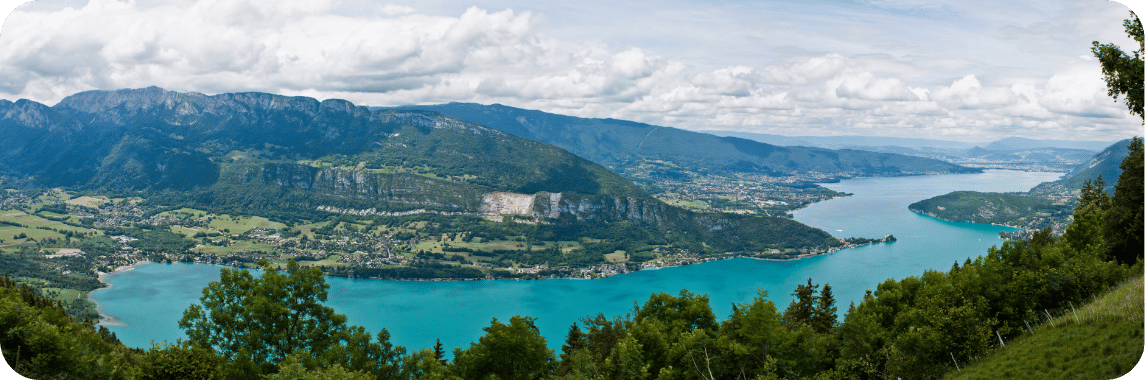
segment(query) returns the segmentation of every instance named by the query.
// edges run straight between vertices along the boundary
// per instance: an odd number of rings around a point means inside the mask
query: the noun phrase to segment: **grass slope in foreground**
[[[947,379],[1111,379],[1124,375],[1139,364],[1145,344],[1143,337],[1143,324],[1145,320],[1145,284],[1141,276],[1129,280],[1078,309],[1034,328],[1032,334],[1026,334],[985,356],[978,362],[949,374]]]

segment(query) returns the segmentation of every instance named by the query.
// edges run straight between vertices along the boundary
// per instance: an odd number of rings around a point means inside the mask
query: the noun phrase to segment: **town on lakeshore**
[[[895,241],[893,236],[876,239],[840,239],[840,245],[824,249],[808,248],[784,252],[777,249],[755,254],[739,253],[716,255],[699,255],[683,249],[653,248],[654,256],[644,261],[635,260],[623,249],[606,256],[608,262],[579,267],[572,265],[550,266],[546,263],[524,266],[508,261],[494,261],[482,251],[526,250],[524,239],[488,240],[469,232],[435,235],[418,234],[418,229],[428,222],[413,222],[391,227],[349,222],[321,222],[292,226],[255,216],[219,215],[188,208],[169,210],[143,205],[142,198],[110,198],[103,196],[73,196],[67,192],[55,188],[33,197],[22,192],[10,190],[0,196],[0,217],[5,237],[0,240],[0,247],[9,250],[36,250],[45,257],[44,265],[64,275],[83,272],[84,263],[91,267],[87,273],[105,273],[140,262],[190,262],[252,268],[260,259],[281,264],[293,259],[305,266],[321,267],[327,274],[354,277],[354,269],[408,267],[445,264],[480,269],[480,272],[464,272],[472,277],[441,278],[413,272],[413,276],[392,278],[407,280],[516,278],[532,279],[561,277],[601,278],[642,269],[685,265],[721,259],[747,257],[770,259],[794,259],[828,253],[874,242]],[[760,202],[802,205],[814,197],[793,191],[789,193],[773,193],[786,200],[765,200]],[[537,242],[527,249],[542,250],[557,247],[564,251],[580,249],[577,241]],[[745,191],[742,186],[735,189],[741,196],[755,200],[762,192]],[[323,207],[333,214],[369,214],[365,212]],[[538,223],[523,216],[515,216],[517,222]],[[725,185],[711,188],[726,191]],[[422,214],[416,210],[405,215]],[[148,226],[148,231],[134,226]]]

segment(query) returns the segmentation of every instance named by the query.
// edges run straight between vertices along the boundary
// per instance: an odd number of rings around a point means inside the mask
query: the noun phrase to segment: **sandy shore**
[[[109,273],[98,272],[98,280],[102,283],[106,284],[107,286],[103,288],[94,290],[88,294],[87,299],[95,303],[97,311],[100,315],[100,319],[97,325],[104,326],[125,326],[125,324],[120,321],[115,317],[106,313],[106,312],[102,305],[91,298],[91,294],[103,290],[110,289],[114,286],[106,281],[106,280],[112,276],[128,272],[134,270],[139,265],[149,263],[148,261],[142,261],[126,266],[120,267]]]

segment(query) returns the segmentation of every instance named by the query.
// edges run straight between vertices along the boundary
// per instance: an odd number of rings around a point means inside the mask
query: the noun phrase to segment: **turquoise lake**
[[[1013,229],[1001,226],[947,222],[908,211],[909,203],[958,190],[1009,192],[1027,190],[1039,183],[1058,179],[1059,173],[990,170],[980,174],[923,176],[848,180],[823,186],[855,195],[817,203],[794,213],[796,220],[824,230],[837,237],[880,237],[893,233],[899,241],[843,250],[828,255],[789,261],[737,259],[645,271],[593,280],[556,279],[532,281],[414,282],[328,277],[329,298],[326,304],[374,334],[386,327],[393,343],[415,349],[432,347],[438,337],[447,348],[466,347],[478,338],[493,317],[503,321],[514,315],[533,316],[551,348],[558,350],[570,325],[580,318],[601,313],[610,318],[628,313],[636,302],[643,303],[654,292],[676,294],[682,289],[710,296],[710,303],[719,319],[727,318],[733,303],[749,302],[761,288],[769,291],[769,297],[782,311],[791,300],[790,292],[810,277],[817,284],[829,283],[835,293],[840,316],[852,301],[859,301],[866,290],[889,278],[899,279],[922,274],[926,269],[949,270],[954,262],[985,254],[988,248],[1001,243],[997,233]],[[177,325],[184,309],[197,301],[207,283],[218,279],[220,266],[197,264],[144,264],[133,270],[108,277],[112,288],[93,292],[89,297],[123,325],[108,327],[128,346],[148,348],[150,342],[186,338]]]

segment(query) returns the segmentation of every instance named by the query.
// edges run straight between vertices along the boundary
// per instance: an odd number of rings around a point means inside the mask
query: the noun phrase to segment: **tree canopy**
[[[1123,100],[1131,112],[1143,118],[1145,123],[1145,112],[1143,112],[1143,75],[1145,75],[1145,66],[1142,61],[1141,54],[1145,49],[1145,37],[1140,19],[1131,11],[1131,18],[1125,20],[1123,24],[1129,37],[1138,42],[1139,49],[1132,52],[1132,56],[1124,52],[1116,45],[1111,43],[1101,44],[1097,41],[1093,41],[1091,50],[1101,63],[1104,78],[1108,88],[1108,94],[1116,100],[1124,94]]]
[[[1143,176],[1142,140],[1135,137],[1129,145],[1129,154],[1120,165],[1121,173],[1113,196],[1103,203],[1082,197],[1081,204],[1092,204],[1103,212],[1104,225],[1102,230],[1108,255],[1124,263],[1131,263],[1141,256],[1145,247],[1142,243],[1142,236],[1145,232],[1142,221],[1145,208],[1145,188]],[[1145,67],[1140,56],[1145,50],[1145,31],[1139,18],[1131,11],[1131,18],[1123,21],[1127,35],[1139,44],[1139,49],[1133,52],[1132,56],[1124,52],[1115,44],[1104,44],[1094,41],[1092,51],[1102,64],[1102,69],[1109,95],[1116,99],[1122,95],[1130,112],[1142,117],[1144,125],[1143,98],[1145,94]]]
[[[327,298],[328,287],[320,270],[316,268],[301,269],[292,259],[283,274],[261,261],[264,273],[256,279],[248,270],[221,269],[219,281],[211,282],[204,290],[199,304],[190,305],[178,325],[185,330],[193,345],[212,348],[226,360],[236,363],[237,371],[245,374],[274,373],[276,365],[288,358],[313,367],[323,363],[339,364],[351,371],[362,371],[381,377],[395,376],[405,349],[388,343],[389,333],[384,329],[378,333],[378,342],[371,342],[371,336],[360,327],[347,325],[345,316],[322,304]]]

